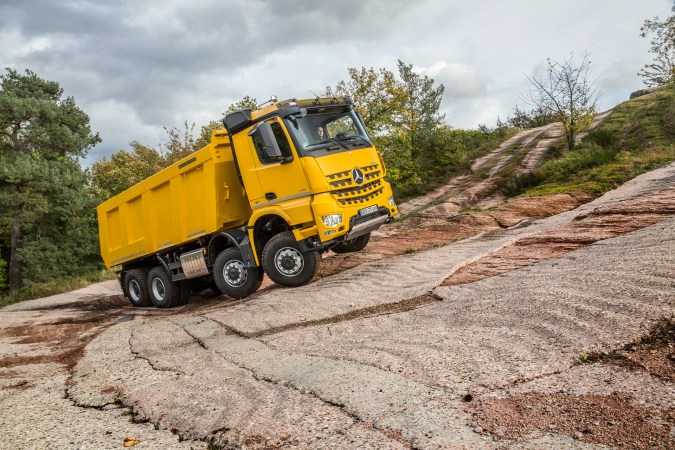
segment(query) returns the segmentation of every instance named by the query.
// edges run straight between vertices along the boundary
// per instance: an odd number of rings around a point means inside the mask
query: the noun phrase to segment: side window
[[[273,122],[275,123],[271,123],[271,127],[281,152],[281,160],[282,160],[292,155],[290,145],[282,128],[279,123]],[[256,153],[261,163],[266,164],[278,163],[280,160],[267,158],[264,154],[263,149],[263,143],[259,132],[256,132],[251,136]]]

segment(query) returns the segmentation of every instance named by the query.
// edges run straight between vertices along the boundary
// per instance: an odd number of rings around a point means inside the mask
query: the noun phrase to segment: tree
[[[32,254],[28,249],[32,247],[40,248],[39,243],[51,241],[60,246],[66,239],[95,240],[95,229],[85,229],[81,235],[71,234],[69,230],[79,227],[78,223],[89,214],[85,178],[77,159],[83,157],[92,146],[101,141],[99,135],[91,132],[88,115],[77,107],[72,97],[62,98],[63,91],[57,82],[44,80],[28,69],[24,74],[8,69],[0,78],[0,221],[7,232],[2,238],[3,246],[9,246],[9,289],[18,289],[22,284],[22,275],[27,269],[39,270],[59,258],[59,252],[44,254]],[[87,245],[73,247],[77,257]],[[76,265],[71,270],[81,269],[83,265]],[[44,270],[45,276],[49,276],[50,271]]]
[[[7,271],[6,263],[4,259],[0,258],[0,292],[5,291],[7,288],[6,269]]]
[[[23,283],[29,284],[47,281],[100,268],[100,259],[98,252],[95,210],[97,200],[88,190],[86,177],[77,161],[67,158],[47,159],[38,154],[21,152],[13,154],[0,156],[0,179],[14,184],[19,189],[15,192],[0,189],[0,205],[10,211],[20,211],[14,221],[22,232],[14,257],[20,268],[20,276]],[[9,220],[4,213],[1,220]],[[18,288],[10,283],[12,289]]]
[[[415,72],[412,65],[398,60],[398,75],[384,68],[378,69],[371,68],[348,68],[349,81],[341,81],[333,88],[329,86],[326,90],[327,96],[342,95],[351,97],[357,109],[361,114],[375,144],[380,150],[387,164],[389,180],[399,188],[414,190],[415,186],[422,185],[422,166],[426,166],[432,160],[436,160],[434,142],[439,127],[443,122],[444,116],[438,113],[444,89],[443,85],[435,86],[433,79]]]
[[[196,139],[195,143],[195,147],[198,149],[202,148],[208,145],[211,141],[211,136],[214,131],[224,129],[222,121],[210,121],[209,123],[201,127],[200,136]]]
[[[591,60],[585,54],[580,63],[576,65],[573,54],[568,58],[559,63],[547,58],[547,69],[544,75],[537,77],[527,77],[531,84],[526,100],[538,110],[550,114],[563,125],[567,147],[570,149],[574,148],[576,135],[588,127],[596,113],[596,108],[598,95],[595,80],[591,78],[590,69]]]
[[[328,86],[325,93],[327,97],[344,96],[351,98],[356,108],[361,114],[370,133],[377,136],[391,131],[392,123],[392,117],[394,113],[393,94],[393,88],[396,82],[394,73],[383,68],[379,69],[361,67],[360,69],[348,68],[349,80],[338,82],[335,88]]]
[[[640,70],[639,75],[643,77],[644,81],[647,86],[660,86],[675,81],[675,5],[671,10],[673,14],[663,21],[659,21],[658,16],[651,20],[645,20],[643,25],[640,30],[642,38],[653,33],[649,52],[655,55],[652,63],[646,65]]]
[[[444,122],[444,116],[439,113],[440,104],[442,100],[444,89],[442,84],[434,88],[434,80],[426,76],[422,76],[414,71],[412,64],[406,64],[398,59],[399,80],[393,85],[393,102],[395,106],[393,118],[393,125],[399,136],[410,149],[412,159],[416,161],[427,148],[428,141],[435,130]]]
[[[258,103],[256,99],[246,95],[239,101],[234,103],[229,106],[226,112],[232,112],[241,109],[249,109],[256,110],[258,106]]]
[[[556,122],[556,116],[552,112],[540,107],[533,109],[529,112],[519,109],[517,105],[513,111],[513,117],[508,116],[505,124],[498,120],[498,125],[507,126],[521,129],[542,127],[551,123]]]
[[[214,130],[222,129],[222,124],[214,120],[201,128],[199,137],[195,137],[194,130],[196,125],[185,120],[182,129],[164,127],[166,135],[165,140],[157,149],[147,146],[135,141],[130,142],[131,150],[120,150],[109,157],[104,157],[93,164],[90,170],[92,191],[103,200],[109,199],[127,189],[194,152],[208,145],[211,139],[211,134]]]
[[[167,166],[165,159],[157,150],[134,141],[130,145],[131,151],[121,150],[113,154],[110,158],[104,157],[92,165],[90,171],[92,191],[102,200],[106,200],[156,173]]]

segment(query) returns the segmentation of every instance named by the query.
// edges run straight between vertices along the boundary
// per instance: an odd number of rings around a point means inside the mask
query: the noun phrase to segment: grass
[[[80,276],[31,285],[22,288],[18,290],[0,294],[0,307],[5,306],[23,301],[57,294],[67,292],[85,287],[93,283],[109,280],[116,279],[116,273],[110,270],[100,270],[102,271],[91,272]]]
[[[651,95],[637,98],[618,105],[599,127],[589,133],[575,149],[567,150],[562,142],[552,148],[545,163],[532,173],[505,177],[500,180],[499,185],[505,196],[510,197],[519,195],[538,196],[574,191],[584,191],[598,196],[615,188],[636,176],[675,160],[675,89],[663,89]]]
[[[419,175],[424,181],[423,183],[404,187],[392,183],[395,197],[398,203],[402,203],[415,197],[423,195],[446,184],[451,178],[460,174],[469,172],[472,163],[475,159],[485,155],[496,149],[503,142],[516,134],[520,130],[513,128],[505,128],[484,133],[480,133],[474,130],[453,130],[455,140],[452,144],[448,144],[446,149],[440,148],[433,151],[428,155],[430,159],[421,161],[421,167]],[[488,170],[487,168],[482,176],[487,177]]]

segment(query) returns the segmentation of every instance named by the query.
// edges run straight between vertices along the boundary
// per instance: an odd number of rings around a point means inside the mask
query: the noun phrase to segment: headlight
[[[328,227],[334,227],[342,223],[342,215],[340,214],[332,214],[328,215],[322,216],[322,220],[325,226]]]
[[[390,206],[392,206],[392,207],[396,205],[395,201],[393,196],[391,197],[389,197],[388,201]]]

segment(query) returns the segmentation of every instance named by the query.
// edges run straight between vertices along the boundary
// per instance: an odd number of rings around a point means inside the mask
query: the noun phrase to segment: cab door
[[[311,196],[309,185],[300,161],[299,156],[293,147],[282,121],[278,117],[268,120],[281,153],[279,157],[271,158],[265,154],[260,136],[256,131],[251,133],[249,143],[251,152],[258,177],[262,198],[251,199],[251,207],[255,208],[270,203],[278,203],[293,199]]]

